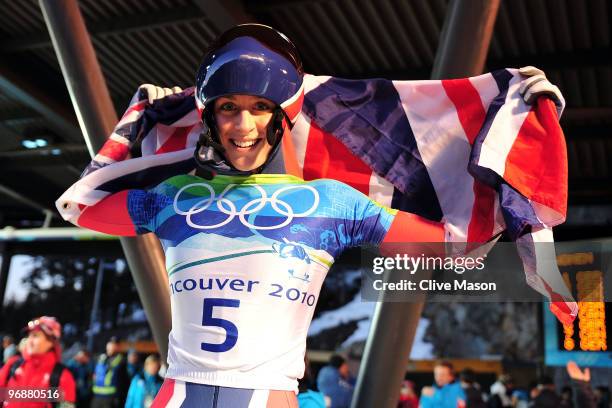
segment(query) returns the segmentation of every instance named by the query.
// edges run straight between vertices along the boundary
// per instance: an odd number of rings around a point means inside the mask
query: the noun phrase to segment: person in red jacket
[[[13,394],[12,398],[4,402],[2,406],[10,408],[47,408],[60,407],[64,408],[73,407],[76,399],[76,387],[74,379],[71,373],[61,362],[61,348],[59,341],[61,334],[61,324],[53,317],[43,316],[29,322],[25,329],[28,333],[27,343],[22,355],[13,356],[0,370],[0,387],[5,387],[9,390],[24,389],[47,390],[51,388],[58,388],[62,396],[60,402],[47,402],[25,398],[15,398],[17,394]]]

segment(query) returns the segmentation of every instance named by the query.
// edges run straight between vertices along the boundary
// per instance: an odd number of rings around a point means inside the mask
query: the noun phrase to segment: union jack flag
[[[446,242],[463,243],[469,249],[494,240],[504,231],[515,241],[524,266],[527,282],[551,301],[551,310],[564,324],[573,321],[578,309],[554,264],[542,265],[543,249],[534,243],[553,241],[552,227],[565,221],[567,202],[567,162],[565,140],[558,122],[562,109],[543,97],[532,106],[525,104],[518,91],[523,78],[516,69],[505,69],[470,78],[451,80],[397,81],[382,79],[348,80],[331,77],[306,75],[301,93],[283,106],[294,124],[289,136],[283,138],[282,148],[286,172],[307,179],[332,178],[350,185],[382,204],[445,223]],[[194,171],[194,147],[203,128],[191,89],[153,102],[141,101],[130,106],[103,147],[85,170],[81,178],[59,198],[57,205],[64,218],[77,225],[87,217],[87,209],[112,193],[131,188],[146,188],[174,175]]]

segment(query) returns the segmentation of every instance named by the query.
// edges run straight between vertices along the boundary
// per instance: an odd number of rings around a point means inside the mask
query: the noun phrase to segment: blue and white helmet
[[[234,27],[220,35],[209,48],[199,69],[196,80],[196,103],[201,116],[210,103],[219,97],[234,94],[252,95],[268,99],[282,109],[292,122],[300,111],[303,100],[303,84],[304,72],[300,56],[294,44],[283,34],[268,26],[260,24],[242,24]]]

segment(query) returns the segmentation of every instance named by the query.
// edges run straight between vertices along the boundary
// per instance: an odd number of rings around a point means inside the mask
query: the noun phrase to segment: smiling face
[[[266,137],[267,127],[272,117],[275,105],[269,100],[259,97],[247,95],[228,95],[217,99],[214,103],[214,112],[220,141],[225,150],[224,155],[236,169],[244,171],[254,170],[263,165],[266,161],[273,148],[267,141]]]
[[[37,355],[45,353],[51,349],[54,345],[53,341],[48,337],[40,330],[33,330],[29,332],[27,340],[26,347],[28,354],[33,355]]]
[[[450,367],[443,365],[436,365],[434,368],[434,379],[436,383],[440,388],[454,381],[454,375],[452,370]]]

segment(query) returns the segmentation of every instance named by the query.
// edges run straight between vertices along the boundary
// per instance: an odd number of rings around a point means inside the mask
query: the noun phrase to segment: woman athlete
[[[323,281],[335,259],[348,247],[387,242],[443,242],[443,226],[420,217],[381,206],[347,185],[334,180],[322,179],[307,182],[284,173],[280,143],[292,126],[290,118],[300,111],[303,69],[297,50],[287,37],[266,25],[248,24],[235,27],[221,35],[208,50],[197,76],[196,103],[208,130],[200,139],[194,157],[198,167],[195,174],[174,176],[147,190],[129,190],[116,193],[87,209],[88,228],[125,235],[153,232],[159,238],[165,251],[172,310],[172,329],[169,337],[167,378],[152,406],[158,407],[297,407],[297,380],[303,375],[307,333]]]

